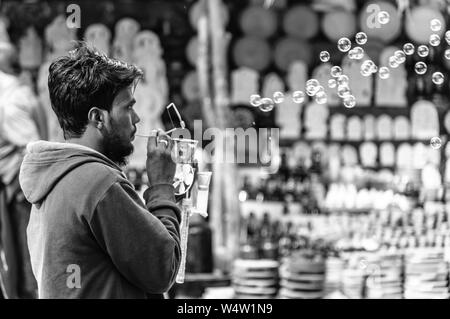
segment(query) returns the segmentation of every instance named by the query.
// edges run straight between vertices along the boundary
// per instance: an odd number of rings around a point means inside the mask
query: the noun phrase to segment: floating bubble
[[[361,70],[360,71],[362,76],[367,77],[371,76],[372,74],[372,73],[369,69],[365,68],[361,68]]]
[[[363,62],[361,66],[361,74],[364,76],[369,76],[373,73],[376,73],[378,69],[378,68],[372,60],[367,60]]]
[[[390,22],[390,16],[388,12],[384,11],[380,11],[378,14],[378,21],[379,23],[384,25]]]
[[[275,92],[273,95],[273,102],[274,100],[275,104],[278,104],[283,103],[285,98],[283,93],[281,92]]]
[[[442,144],[442,140],[438,137],[432,137],[430,141],[430,145],[433,149],[437,150],[441,148]]]
[[[261,101],[261,106],[260,104],[259,109],[263,112],[269,112],[273,110],[274,106],[274,101],[270,98],[262,98]]]
[[[311,79],[306,82],[306,91],[309,96],[313,96],[318,92],[320,84],[318,80],[314,79]]]
[[[415,51],[415,48],[413,44],[411,43],[406,43],[403,47],[403,52],[407,55],[413,55]]]
[[[426,45],[422,45],[418,47],[417,52],[420,57],[427,57],[429,54],[429,49]]]
[[[431,20],[430,24],[430,28],[433,32],[437,32],[441,31],[442,27],[442,24],[439,19],[435,19]]]
[[[439,72],[435,72],[434,74],[433,72],[432,79],[433,83],[437,85],[440,85],[444,83],[445,78],[443,74],[444,73]]]
[[[258,107],[260,106],[262,102],[261,103],[261,99],[260,95],[254,94],[250,96],[250,105],[252,105],[254,107]]]
[[[325,92],[324,91],[320,91],[322,92],[317,93],[315,97],[315,101],[319,104],[323,104],[327,103],[327,96]]]
[[[348,52],[351,48],[351,42],[347,37],[346,39],[345,37],[338,40],[338,49],[342,52]]]
[[[353,52],[354,59],[359,60],[360,60],[364,57],[364,53],[365,53],[363,49],[364,48],[358,47],[356,47],[352,50]]]
[[[350,91],[349,87],[344,85],[345,86],[338,86],[337,93],[340,98],[345,98],[347,96],[351,95],[351,91]]]
[[[445,39],[449,46],[450,44],[450,30],[448,31],[446,31],[445,35]]]
[[[336,78],[342,75],[342,68],[338,66],[333,66],[330,73],[332,77]]]
[[[356,98],[352,95],[348,95],[350,96],[346,96],[343,101],[344,102],[344,106],[347,108],[352,108],[356,106]]]
[[[401,64],[406,62],[406,56],[404,52],[400,50],[396,50],[398,51],[395,51],[394,56],[397,60],[398,63]]]
[[[368,39],[367,35],[365,34],[367,33],[362,32],[358,32],[355,36],[355,40],[357,44],[362,45],[366,44]]]
[[[430,45],[436,47],[440,45],[441,41],[441,40],[440,36],[436,34],[432,34],[430,37],[429,41]]]
[[[396,68],[400,65],[399,64],[395,56],[391,56],[389,59],[389,66],[392,68]]]
[[[446,59],[449,60],[450,60],[450,49],[448,49],[444,52],[446,53],[444,54]]]
[[[328,62],[330,59],[330,53],[326,51],[321,51],[320,54],[320,60],[323,62]]]
[[[427,71],[427,65],[423,62],[417,62],[415,65],[415,72],[420,75],[422,75],[426,73]]]
[[[388,67],[381,67],[379,70],[379,77],[382,79],[388,79],[390,75],[390,71]]]
[[[349,81],[349,77],[346,75],[342,75],[338,78],[337,82],[339,86],[345,86],[347,85],[348,87]]]
[[[329,79],[328,82],[328,87],[331,88],[336,88],[337,84],[337,81],[333,78],[334,79]]]
[[[304,102],[305,100],[305,93],[301,91],[294,91],[292,95],[293,102],[296,103],[300,104]]]

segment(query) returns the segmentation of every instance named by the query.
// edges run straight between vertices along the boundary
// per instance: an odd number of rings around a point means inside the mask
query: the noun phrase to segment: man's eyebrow
[[[134,98],[127,103],[124,105],[127,107],[135,104],[136,102],[135,98]]]

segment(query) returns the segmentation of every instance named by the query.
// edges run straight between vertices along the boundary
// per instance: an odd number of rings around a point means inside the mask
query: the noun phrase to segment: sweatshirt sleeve
[[[181,257],[179,226],[181,214],[173,199],[174,191],[166,185],[155,186],[150,192],[146,193],[148,204],[146,208],[132,187],[125,183],[117,183],[110,187],[98,204],[90,222],[91,229],[97,240],[110,257],[121,274],[132,283],[147,293],[163,293],[170,289],[175,280]]]

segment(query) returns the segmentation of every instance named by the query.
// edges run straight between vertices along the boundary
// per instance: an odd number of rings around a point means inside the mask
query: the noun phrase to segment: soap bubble
[[[443,74],[444,73],[439,72],[435,72],[434,74],[433,72],[432,79],[433,83],[437,85],[440,85],[444,83],[445,78]]]
[[[281,92],[275,92],[273,95],[273,102],[274,100],[275,104],[278,104],[283,103],[285,98],[283,93]]]
[[[260,104],[259,109],[263,112],[269,112],[273,110],[274,106],[274,101],[270,98],[262,98],[261,101],[261,106]]]
[[[390,16],[388,12],[384,11],[380,11],[378,14],[378,21],[379,23],[384,25],[390,22]]]
[[[430,24],[430,28],[433,32],[437,32],[441,31],[442,27],[442,24],[439,19],[435,19],[431,20]]]
[[[362,32],[358,32],[355,36],[355,40],[357,44],[362,45],[366,44],[368,39],[367,35],[365,34],[367,33]]]
[[[361,74],[364,76],[369,76],[373,73],[376,73],[378,69],[378,68],[372,60],[367,60],[363,62],[361,66]]]
[[[338,66],[333,66],[330,73],[332,77],[336,78],[342,75],[342,68]]]
[[[439,46],[441,41],[440,36],[436,34],[432,34],[430,37],[429,41],[430,45],[435,47]]]
[[[450,44],[450,30],[448,31],[446,31],[445,36],[446,41],[448,44],[449,46]]]
[[[447,49],[445,52],[445,58],[448,60],[450,60],[450,49]]]
[[[415,48],[413,44],[411,43],[407,43],[403,46],[403,50],[406,55],[413,55],[415,51]]]
[[[260,106],[262,102],[261,103],[261,99],[260,95],[256,94],[254,94],[250,96],[250,105],[252,105],[254,107],[258,107]]]
[[[347,85],[348,87],[349,81],[349,77],[346,75],[342,75],[338,78],[337,82],[339,86],[343,86]]]
[[[328,62],[330,59],[330,53],[326,51],[321,51],[320,54],[320,60],[323,62]]]
[[[429,54],[429,49],[426,45],[422,45],[418,47],[417,51],[419,56],[422,57],[427,57]]]
[[[441,148],[442,144],[442,140],[438,137],[432,137],[430,141],[430,145],[433,149],[437,150]]]
[[[356,98],[352,95],[350,95],[345,97],[343,103],[344,101],[344,106],[347,108],[352,108],[356,106]]]
[[[336,88],[337,84],[337,81],[333,78],[334,79],[329,79],[328,82],[328,87],[331,88]]]
[[[422,75],[426,73],[427,71],[427,65],[423,62],[417,62],[415,65],[415,72],[420,75]]]
[[[351,48],[351,41],[347,38],[344,37],[344,38],[339,39],[338,44],[338,49],[342,52],[348,52]]]
[[[315,101],[319,104],[323,104],[327,103],[327,96],[325,92],[324,91],[320,91],[322,92],[317,93],[315,97]]]
[[[344,86],[338,86],[337,93],[340,98],[345,98],[347,96],[351,95],[351,92],[348,86],[342,85]]]
[[[394,56],[397,60],[398,63],[401,64],[406,62],[406,56],[404,52],[400,50],[397,50],[394,54]]]
[[[318,92],[320,84],[318,80],[314,79],[311,79],[306,82],[306,91],[309,96],[313,96]]]
[[[389,59],[389,66],[392,68],[396,68],[400,65],[399,64],[395,56],[391,56]]]
[[[381,67],[379,70],[379,77],[382,79],[388,79],[390,75],[390,71],[389,68],[385,67]]]
[[[292,95],[293,102],[296,103],[300,104],[304,102],[305,100],[305,93],[301,91],[294,91]]]
[[[353,58],[357,60],[361,60],[364,56],[364,50],[360,47],[356,47],[352,50],[353,54],[352,52],[353,56]]]

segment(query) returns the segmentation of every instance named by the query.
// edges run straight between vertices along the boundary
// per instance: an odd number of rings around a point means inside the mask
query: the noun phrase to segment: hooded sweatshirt
[[[32,208],[27,234],[33,272],[38,284],[39,298],[145,298],[150,294],[161,294],[167,291],[174,282],[179,265],[181,254],[179,239],[180,210],[175,202],[173,185],[160,184],[150,187],[144,194],[145,205],[119,167],[103,155],[89,148],[73,144],[38,141],[27,145],[27,153],[22,164],[19,178],[21,187]]]

